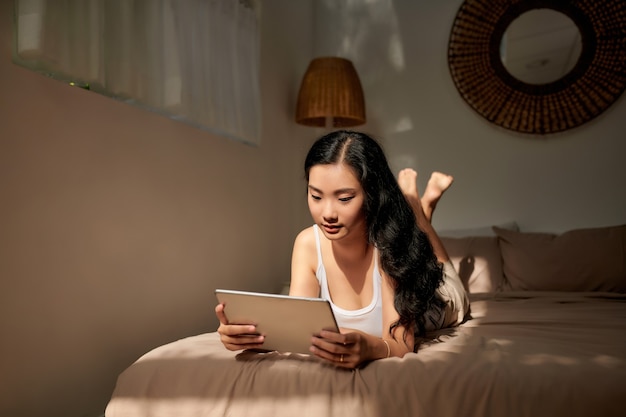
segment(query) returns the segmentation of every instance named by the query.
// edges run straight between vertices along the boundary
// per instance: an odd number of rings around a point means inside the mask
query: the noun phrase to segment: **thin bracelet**
[[[387,348],[387,354],[386,358],[389,358],[390,357],[390,353],[391,353],[389,344],[385,339],[381,339],[385,344]]]

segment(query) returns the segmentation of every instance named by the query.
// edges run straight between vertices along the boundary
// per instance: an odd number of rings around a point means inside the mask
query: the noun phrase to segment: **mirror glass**
[[[503,65],[512,76],[525,83],[539,85],[557,81],[574,68],[580,56],[582,46],[580,33],[575,23],[566,15],[551,9],[544,8],[531,10],[520,15],[510,24],[504,33],[500,47],[500,55]]]

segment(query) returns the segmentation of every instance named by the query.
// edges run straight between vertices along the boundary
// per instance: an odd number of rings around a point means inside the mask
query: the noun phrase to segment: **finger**
[[[256,326],[247,324],[242,325],[226,324],[221,324],[218,329],[218,332],[222,335],[238,337],[246,336],[251,337],[258,337],[260,334],[256,331]]]
[[[332,341],[319,337],[314,336],[311,340],[311,344],[317,348],[323,351],[327,352],[332,355],[348,354],[349,347],[346,345]]]
[[[228,321],[226,316],[224,312],[224,304],[219,303],[215,308],[215,312],[218,319],[221,324],[227,325]]]
[[[223,304],[218,304],[215,308],[215,314],[220,322],[221,325],[229,325],[230,323],[227,318],[226,315],[226,306]],[[254,326],[254,323],[250,322],[251,323],[247,323],[244,321],[242,322],[237,323],[235,324],[242,325],[250,325]],[[252,330],[252,333],[256,332],[256,330]]]
[[[227,343],[223,343],[225,347],[229,350],[234,351],[238,350],[251,349],[263,349],[263,344],[261,343],[239,344]]]
[[[319,335],[320,338],[324,339],[333,343],[345,346],[354,344],[356,342],[353,334],[350,333],[344,334],[334,332],[325,330],[322,330]]]
[[[348,353],[335,353],[327,351],[317,346],[312,345],[309,350],[313,354],[317,357],[327,361],[333,365],[337,367],[344,368],[353,368],[356,366],[355,357]]]
[[[222,336],[221,339],[222,343],[226,345],[226,344],[235,346],[239,346],[239,348],[255,345],[257,347],[263,344],[264,340],[264,336],[250,337],[240,337]]]
[[[257,335],[243,334],[245,335],[237,334],[231,335],[227,333],[219,332],[222,343],[226,345],[226,344],[240,346],[259,345],[263,344],[264,340],[264,335]]]

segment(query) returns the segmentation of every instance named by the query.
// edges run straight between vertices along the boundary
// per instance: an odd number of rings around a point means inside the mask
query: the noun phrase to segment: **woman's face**
[[[365,236],[366,228],[365,216],[363,212],[364,194],[361,184],[349,166],[343,163],[331,164],[316,165],[310,168],[308,186],[308,206],[314,222],[320,227],[326,237],[331,240],[338,240],[350,235]]]

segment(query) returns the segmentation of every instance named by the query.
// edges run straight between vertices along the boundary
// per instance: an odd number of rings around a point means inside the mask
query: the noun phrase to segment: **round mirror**
[[[500,46],[500,57],[505,68],[514,78],[529,84],[546,84],[559,80],[570,72],[576,64],[581,54],[582,46],[580,33],[574,21],[564,14],[551,9],[542,8],[528,11],[522,14],[511,22],[504,32]]]
[[[544,135],[575,128],[597,117],[614,103],[626,88],[625,60],[626,54],[626,17],[623,0],[577,0],[573,1],[553,0],[464,0],[459,9],[450,33],[448,60],[451,77],[460,95],[478,114],[498,126],[518,132]],[[509,42],[517,30],[515,24],[505,37],[508,28],[519,18],[528,13],[545,10],[564,16],[569,30],[570,58],[560,60],[569,62],[567,66],[563,65],[560,73],[547,78],[527,78],[512,67],[514,58],[507,54],[515,49]],[[547,67],[557,59],[553,56],[531,56],[530,52],[537,52],[538,45],[528,49],[529,55],[521,66],[528,70]],[[535,21],[529,24],[531,29],[536,29],[539,23]],[[550,43],[561,38],[553,34]],[[544,18],[549,21],[554,20],[554,15]],[[541,40],[541,46],[550,42]],[[522,27],[527,26],[522,19]]]

